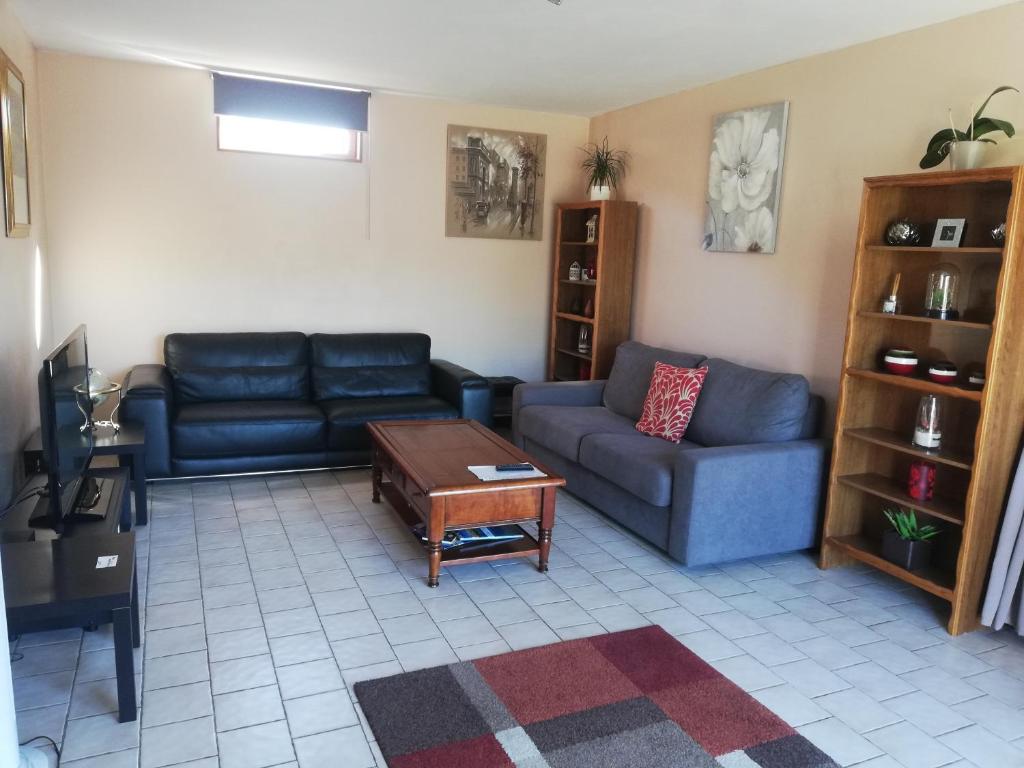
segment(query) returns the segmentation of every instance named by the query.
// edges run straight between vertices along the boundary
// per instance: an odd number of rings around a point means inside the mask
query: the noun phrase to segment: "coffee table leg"
[[[427,521],[427,548],[429,563],[428,578],[427,583],[428,587],[437,587],[439,583],[439,577],[442,555],[442,542],[445,534],[444,521],[444,501],[434,499],[431,503],[430,513]]]
[[[542,508],[538,531],[539,556],[538,569],[542,572],[548,571],[548,565],[552,536],[552,529],[554,524],[555,506],[555,488],[544,488],[542,498]]]
[[[376,448],[373,450],[372,465],[372,502],[380,504],[380,489],[382,478],[382,470],[380,464],[380,457],[379,452]]]
[[[428,587],[435,588],[439,586],[439,575],[441,560],[442,547],[441,542],[428,542],[427,547],[429,562],[429,567],[427,583]]]

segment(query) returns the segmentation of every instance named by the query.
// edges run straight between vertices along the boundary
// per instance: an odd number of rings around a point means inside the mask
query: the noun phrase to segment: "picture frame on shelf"
[[[8,237],[25,237],[29,235],[31,219],[30,209],[26,105],[27,101],[25,81],[20,71],[4,53],[0,50],[0,137],[2,141],[3,193],[5,217],[5,230]]]
[[[937,219],[932,243],[932,247],[960,247],[966,223],[966,219],[961,218]]]

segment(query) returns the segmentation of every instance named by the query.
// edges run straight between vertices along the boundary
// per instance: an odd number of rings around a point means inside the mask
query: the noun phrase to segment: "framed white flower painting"
[[[707,215],[703,245],[705,250],[719,252],[751,252],[774,253],[779,213],[784,152],[788,119],[789,101],[766,105],[718,115],[714,118],[707,193]]]

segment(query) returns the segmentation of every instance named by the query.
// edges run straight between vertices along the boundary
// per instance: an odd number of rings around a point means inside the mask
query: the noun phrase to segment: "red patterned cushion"
[[[707,366],[698,368],[682,368],[656,362],[649,389],[644,403],[641,417],[635,426],[640,432],[678,443],[684,436],[708,370]]]

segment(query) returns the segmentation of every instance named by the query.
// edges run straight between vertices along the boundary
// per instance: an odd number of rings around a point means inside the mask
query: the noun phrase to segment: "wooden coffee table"
[[[538,553],[538,569],[546,572],[554,521],[556,488],[566,485],[564,479],[534,462],[530,457],[477,422],[469,420],[417,421],[374,421],[367,424],[373,445],[373,502],[379,503],[382,493],[410,527],[423,522],[426,528],[429,565],[428,586],[438,586],[440,566],[526,556]],[[458,549],[442,550],[442,541],[446,531],[484,526],[514,524],[537,521],[539,532],[536,540],[525,531],[522,539],[464,551]],[[547,476],[517,480],[482,481],[467,468],[472,465],[493,465],[528,461]]]

